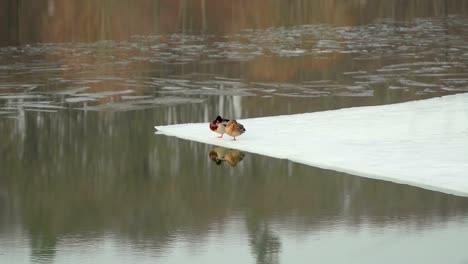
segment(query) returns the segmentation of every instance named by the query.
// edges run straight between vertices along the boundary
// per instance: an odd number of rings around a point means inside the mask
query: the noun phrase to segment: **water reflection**
[[[29,238],[32,258],[58,258],[63,252],[59,249],[66,243],[85,243],[99,239],[109,234],[140,252],[165,255],[183,239],[187,241],[203,241],[209,245],[208,236],[223,237],[223,227],[233,222],[245,228],[236,227],[235,235],[248,238],[251,251],[259,263],[274,262],[284,252],[281,232],[296,231],[298,238],[322,230],[333,230],[338,227],[348,230],[381,230],[389,227],[404,228],[406,233],[423,233],[450,222],[461,221],[468,216],[468,199],[396,184],[361,178],[252,154],[243,156],[242,166],[227,171],[205,157],[214,147],[164,136],[154,136],[150,124],[165,117],[163,113],[154,112],[94,113],[74,112],[59,116],[44,115],[39,123],[34,116],[25,115],[24,143],[21,149],[16,146],[19,135],[10,135],[14,140],[2,141],[0,165],[3,169],[0,178],[2,193],[2,234],[19,229]],[[216,149],[216,155],[225,157],[230,150]],[[15,123],[1,122],[3,132]],[[80,241],[64,239],[75,236],[83,237]]]
[[[214,147],[209,153],[209,158],[218,165],[220,165],[224,162],[226,162],[229,166],[234,167],[240,162],[242,161],[245,155],[245,153],[236,149],[229,149],[221,147]]]
[[[32,236],[30,241],[31,245],[30,244],[31,250],[31,261],[35,263],[53,263],[57,249],[57,237],[48,237]]]
[[[255,219],[251,219],[251,220],[247,222],[249,234],[249,244],[256,259],[256,263],[261,264],[274,264],[279,263],[279,256],[281,249],[281,242],[279,237],[272,229],[267,223],[258,223]]]
[[[467,12],[466,0],[416,0],[412,1],[380,0],[373,1],[351,0],[313,0],[296,0],[286,3],[279,1],[242,0],[234,3],[226,0],[198,0],[194,1],[176,0],[145,1],[137,5],[131,0],[105,0],[97,2],[90,0],[71,2],[48,0],[9,0],[0,2],[0,45],[23,45],[28,43],[45,42],[93,42],[101,40],[123,40],[133,35],[149,35],[179,33],[224,35],[237,33],[244,29],[290,26],[306,24],[329,24],[339,26],[347,26],[372,23],[376,18],[389,17],[399,20],[407,20],[417,17],[434,17]]]

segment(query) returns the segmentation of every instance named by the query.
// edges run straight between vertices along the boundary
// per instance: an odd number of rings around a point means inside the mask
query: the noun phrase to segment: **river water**
[[[311,263],[468,263],[465,247],[468,235],[468,199],[393,183],[368,179],[257,155],[153,134],[155,125],[208,121],[218,115],[239,118],[280,115],[418,100],[468,91],[468,6],[465,1],[290,1],[286,4],[281,1],[142,1],[139,5],[129,1],[25,1],[3,1],[0,5],[0,202],[0,263]],[[227,154],[228,160],[215,160],[218,153]]]

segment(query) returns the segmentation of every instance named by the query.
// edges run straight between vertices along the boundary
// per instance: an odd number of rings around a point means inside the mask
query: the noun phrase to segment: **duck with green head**
[[[221,135],[219,136],[218,137],[218,138],[222,138],[225,132],[225,128],[227,124],[229,121],[228,119],[224,119],[220,116],[218,115],[215,119],[211,121],[209,126],[212,131],[217,133]]]

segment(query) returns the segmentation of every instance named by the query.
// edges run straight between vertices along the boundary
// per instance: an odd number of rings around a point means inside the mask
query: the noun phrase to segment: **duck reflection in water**
[[[218,165],[219,165],[224,162],[226,162],[229,166],[234,167],[241,161],[242,161],[245,155],[245,153],[236,149],[229,149],[221,147],[216,147],[210,151],[209,154],[209,158],[213,161]]]

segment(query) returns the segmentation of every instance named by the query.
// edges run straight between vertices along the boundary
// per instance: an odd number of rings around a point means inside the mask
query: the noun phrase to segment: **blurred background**
[[[143,0],[136,4],[129,0],[103,0],[98,2],[89,0],[80,1],[34,0],[3,0],[0,4],[0,36],[1,45],[21,45],[40,42],[95,42],[101,40],[125,40],[134,35],[155,35],[176,33],[225,35],[236,34],[245,29],[257,29],[308,24],[328,24],[334,26],[352,26],[368,24],[379,18],[392,18],[398,20],[409,21],[417,17],[440,17],[467,12],[468,4],[462,0],[422,0],[406,1],[392,0],[388,1],[346,0],[317,0],[309,1],[301,0],[287,1],[241,1],[211,0],[179,1],[163,0],[157,1]]]

